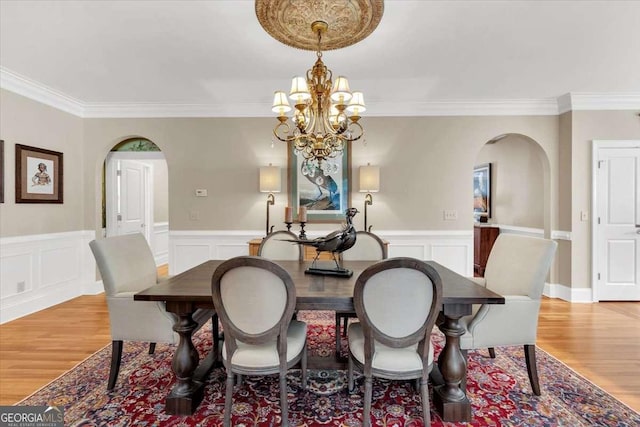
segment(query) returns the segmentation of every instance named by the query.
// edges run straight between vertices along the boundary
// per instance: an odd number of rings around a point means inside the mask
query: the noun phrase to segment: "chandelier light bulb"
[[[334,102],[342,104],[348,102],[352,98],[352,94],[350,90],[347,78],[343,76],[338,76],[335,81],[332,88],[331,98]]]
[[[359,116],[361,113],[366,111],[366,107],[364,101],[364,97],[362,92],[353,92],[352,97],[346,109],[350,113],[354,116]]]
[[[311,98],[311,94],[310,94],[306,79],[303,77],[297,76],[292,79],[291,89],[289,96],[292,100],[296,101],[296,104],[300,104]]]

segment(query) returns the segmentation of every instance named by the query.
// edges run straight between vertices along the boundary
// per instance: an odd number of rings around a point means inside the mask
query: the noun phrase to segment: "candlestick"
[[[293,215],[292,208],[288,206],[286,207],[285,208],[285,223],[293,223]]]
[[[285,221],[287,231],[290,231],[291,229],[292,222],[289,222]]]
[[[306,240],[306,236],[304,228],[305,226],[305,221],[300,221],[301,230],[299,234],[299,238],[302,239]]]
[[[299,216],[298,221],[301,223],[306,223],[307,221],[307,210],[306,206],[300,206],[298,216]]]

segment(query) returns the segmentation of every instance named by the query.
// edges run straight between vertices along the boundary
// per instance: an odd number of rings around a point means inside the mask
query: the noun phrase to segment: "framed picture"
[[[300,206],[307,206],[307,218],[309,223],[336,222],[341,222],[345,220],[345,211],[351,206],[350,193],[350,185],[351,181],[350,174],[351,166],[349,146],[347,144],[341,154],[334,158],[323,160],[319,165],[317,161],[307,160],[300,154],[295,151],[291,142],[288,146],[288,174],[289,204],[293,209],[296,221]]]
[[[4,154],[4,141],[0,139],[0,203],[4,203],[4,197],[5,177]]]
[[[482,218],[491,218],[491,163],[476,166],[474,169],[473,180],[474,216],[482,222]]]
[[[15,169],[16,176],[15,183],[16,203],[63,203],[63,154],[59,152],[16,144]]]

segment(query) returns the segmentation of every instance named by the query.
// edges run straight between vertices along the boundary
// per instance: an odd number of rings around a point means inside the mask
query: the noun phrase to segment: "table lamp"
[[[365,166],[360,166],[359,171],[359,192],[366,192],[364,204],[364,230],[369,232],[372,226],[368,226],[367,215],[367,207],[372,204],[372,193],[379,191],[380,181],[380,170],[378,166],[371,166],[369,163]]]
[[[273,226],[269,227],[270,205],[274,205],[275,201],[275,197],[273,193],[279,193],[281,190],[281,178],[280,167],[274,166],[270,163],[269,166],[263,167],[260,168],[259,182],[260,192],[264,192],[268,193],[266,208],[266,235],[269,235],[273,230]]]

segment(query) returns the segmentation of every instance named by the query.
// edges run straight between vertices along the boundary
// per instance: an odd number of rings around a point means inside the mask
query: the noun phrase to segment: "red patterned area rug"
[[[18,405],[65,405],[65,426],[221,426],[224,406],[225,374],[221,368],[213,370],[207,383],[204,400],[193,416],[171,416],[164,413],[164,399],[174,383],[171,367],[174,346],[158,344],[155,354],[147,355],[148,346],[142,343],[125,343],[120,374],[114,392],[106,392],[110,360],[110,346],[105,347],[59,378],[24,400]],[[493,360],[483,351],[469,353],[468,395],[472,404],[473,419],[472,423],[445,423],[431,407],[432,426],[618,426],[640,426],[640,415],[591,383],[542,350],[537,351],[542,396],[538,397],[532,394],[527,376],[522,348],[496,348],[497,358]],[[289,418],[290,426],[362,426],[362,407],[363,385],[359,376],[355,393],[349,394],[346,389],[346,371],[311,370],[307,391],[301,388],[299,370],[294,369],[288,374]],[[281,424],[278,377],[247,378],[234,392],[232,422],[233,426],[277,426]],[[423,426],[420,398],[411,382],[395,382],[374,379],[372,426]],[[301,318],[309,323],[309,352],[316,356],[334,357],[334,333],[333,312],[301,312]],[[203,329],[193,337],[201,356],[211,347],[210,329]],[[435,333],[433,339],[438,352],[442,345],[443,337]]]

